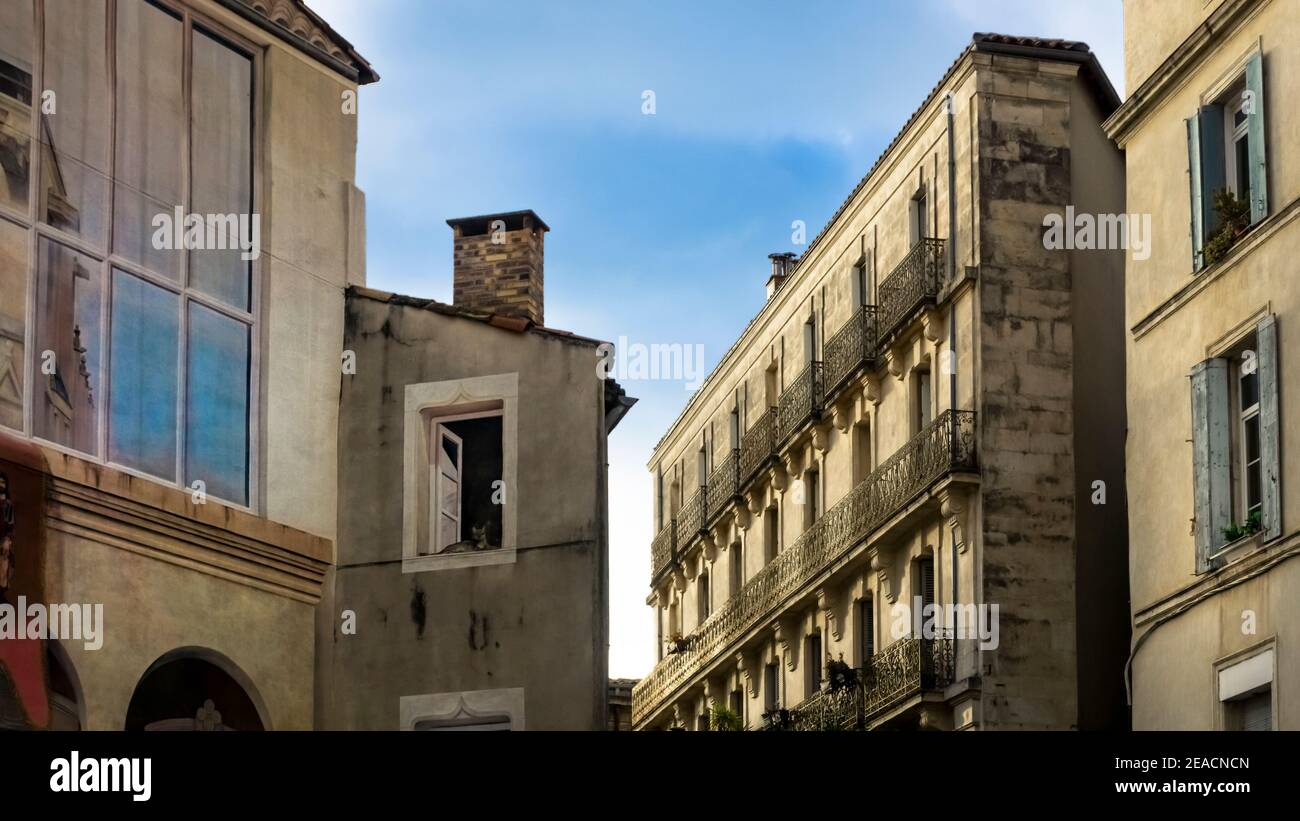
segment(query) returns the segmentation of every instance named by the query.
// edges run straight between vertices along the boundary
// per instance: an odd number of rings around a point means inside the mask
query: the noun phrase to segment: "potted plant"
[[[716,731],[740,731],[744,730],[743,721],[739,715],[727,707],[720,704],[715,704],[710,714],[710,729]]]
[[[1225,544],[1230,544],[1244,538],[1255,534],[1262,530],[1261,512],[1256,510],[1249,515],[1244,523],[1240,524],[1232,523],[1224,527],[1222,532],[1225,540]]]
[[[1224,258],[1240,237],[1248,231],[1250,226],[1250,206],[1247,201],[1239,199],[1228,189],[1214,191],[1214,208],[1219,221],[1219,228],[1205,240],[1204,259],[1206,265],[1211,265]]]
[[[826,666],[826,679],[828,691],[834,693],[842,691],[858,684],[858,672],[843,660],[842,653],[838,659],[828,662]]]

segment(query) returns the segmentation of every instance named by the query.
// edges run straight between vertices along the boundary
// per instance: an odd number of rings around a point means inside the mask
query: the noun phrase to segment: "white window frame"
[[[518,444],[518,373],[500,374],[407,385],[405,391],[402,573],[415,573],[486,565],[513,564],[516,560],[517,536]],[[502,509],[502,545],[497,549],[449,554],[432,553],[421,550],[434,536],[428,532],[432,499],[430,484],[432,436],[436,423],[500,414],[502,421],[502,469],[505,494]]]
[[[1267,687],[1270,692],[1273,729],[1277,729],[1278,704],[1276,640],[1270,638],[1264,642],[1219,660],[1213,667],[1214,691],[1219,705],[1216,711],[1216,730],[1228,730],[1229,705],[1243,698],[1262,691]]]
[[[512,731],[525,731],[525,688],[500,688],[502,689],[437,693],[403,696],[399,700],[399,729],[412,732],[421,723],[443,724],[428,729],[435,730],[456,730],[460,731],[508,729]]]

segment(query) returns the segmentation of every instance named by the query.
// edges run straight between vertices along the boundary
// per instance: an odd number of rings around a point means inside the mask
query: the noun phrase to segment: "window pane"
[[[241,217],[241,232],[224,231],[226,242],[191,252],[190,285],[243,310],[249,307],[249,263],[240,257],[251,240],[252,180],[251,60],[197,29],[193,38],[193,212],[202,215],[221,215]]]
[[[98,449],[97,422],[100,391],[101,277],[99,261],[73,251],[57,243],[42,238],[38,254],[36,321],[37,325],[35,366],[39,388],[34,414],[34,432],[38,436],[93,455]]]
[[[1243,410],[1248,409],[1258,404],[1259,398],[1258,373],[1256,370],[1248,374],[1243,374],[1241,378],[1241,405]]]
[[[109,437],[109,457],[114,461],[163,478],[174,479],[176,471],[178,318],[178,296],[131,275],[114,270],[112,299]]]
[[[20,431],[23,427],[25,360],[24,356],[27,300],[28,265],[28,231],[14,224],[0,219],[0,294],[5,295],[0,301],[0,424]]]
[[[186,484],[192,486],[195,480],[203,480],[208,493],[225,500],[248,504],[249,402],[250,347],[248,326],[197,303],[189,303],[189,345],[187,355]]]
[[[180,20],[143,0],[119,0],[117,18],[117,111],[114,250],[156,272],[178,279],[182,255],[175,248],[175,209],[181,205],[184,128],[182,80],[183,58],[183,27]],[[162,248],[155,250],[153,241],[156,229]],[[162,219],[157,230],[154,226],[155,217]]]
[[[0,2],[0,166],[3,170],[3,179],[0,183],[0,203],[26,213],[29,195],[28,184],[30,169],[30,142],[32,107],[32,57],[34,33],[31,2]]]
[[[54,93],[52,114],[41,114],[42,196],[39,213],[42,220],[101,245],[106,242],[106,211],[109,125],[107,90],[106,7],[103,0],[45,0],[45,88]]]

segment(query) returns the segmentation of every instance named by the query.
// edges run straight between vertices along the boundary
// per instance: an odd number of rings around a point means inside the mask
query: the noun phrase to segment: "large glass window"
[[[0,289],[0,424],[80,453],[241,505],[251,504],[255,313],[253,271],[260,238],[254,199],[254,62],[250,52],[181,6],[161,0],[6,0],[0,8]],[[31,179],[31,145],[39,146],[38,177]]]

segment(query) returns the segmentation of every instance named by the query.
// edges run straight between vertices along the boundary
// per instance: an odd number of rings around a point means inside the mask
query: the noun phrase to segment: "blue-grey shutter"
[[[1200,145],[1200,196],[1202,219],[1202,238],[1209,237],[1219,229],[1221,223],[1214,204],[1214,193],[1228,188],[1225,137],[1225,109],[1218,105],[1201,107],[1198,113]]]
[[[1264,108],[1264,86],[1262,54],[1257,53],[1250,58],[1246,68],[1246,87],[1251,104],[1247,114],[1248,142],[1250,161],[1251,220],[1252,224],[1264,218],[1268,212]]]
[[[1228,368],[1226,360],[1216,358],[1203,361],[1194,367],[1191,374],[1193,444],[1193,474],[1196,551],[1196,572],[1203,573],[1218,565],[1209,559],[1224,543],[1223,529],[1231,522],[1231,477],[1230,468]]]
[[[1260,446],[1262,489],[1262,531],[1266,539],[1281,535],[1280,453],[1279,374],[1276,316],[1270,315],[1257,325],[1257,368],[1260,397]]]
[[[1189,178],[1189,200],[1190,232],[1194,270],[1199,271],[1203,266],[1203,250],[1204,240],[1202,216],[1199,116],[1186,119],[1188,144]]]

